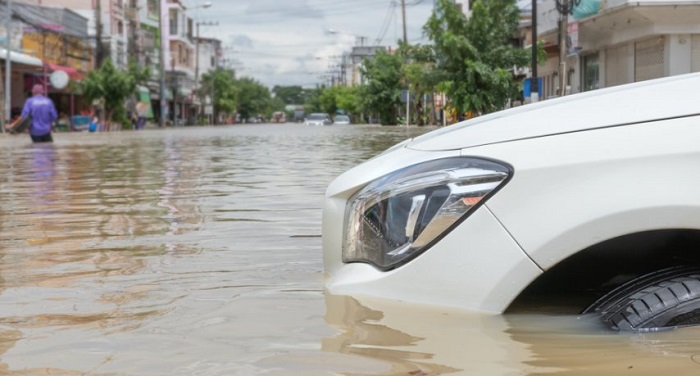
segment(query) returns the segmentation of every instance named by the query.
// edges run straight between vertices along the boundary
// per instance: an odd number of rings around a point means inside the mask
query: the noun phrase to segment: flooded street
[[[379,300],[361,300],[324,294],[321,246],[321,210],[326,187],[335,176],[402,140],[424,133],[425,129],[359,126],[311,127],[295,124],[267,125],[244,125],[112,133],[57,133],[51,145],[31,145],[28,135],[0,135],[0,370],[0,375],[557,375],[697,375],[700,371],[700,328],[636,335],[607,333],[586,318],[566,317],[480,315]]]

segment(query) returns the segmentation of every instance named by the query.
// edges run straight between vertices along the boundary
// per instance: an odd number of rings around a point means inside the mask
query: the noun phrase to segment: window
[[[169,13],[169,17],[170,35],[178,35],[178,19],[177,10],[173,9],[171,9]]]
[[[584,57],[583,82],[583,91],[595,90],[599,88],[599,77],[600,71],[598,54],[588,55]]]
[[[148,0],[147,3],[147,9],[148,17],[152,19],[157,19],[158,17],[158,1],[156,0]]]
[[[153,30],[145,28],[144,27],[141,31],[142,45],[144,49],[151,50],[156,49],[156,34]]]

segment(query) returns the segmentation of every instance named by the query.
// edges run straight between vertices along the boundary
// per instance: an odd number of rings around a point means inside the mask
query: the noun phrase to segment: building
[[[129,23],[127,51],[130,57],[136,61],[140,66],[149,68],[152,74],[151,79],[144,87],[139,87],[139,100],[149,104],[146,117],[151,120],[160,117],[160,59],[161,51],[159,23],[160,18],[159,9],[159,0],[129,0],[129,6],[126,13],[126,18]]]
[[[690,0],[583,0],[568,19],[566,55],[567,92],[575,93],[657,78],[700,71],[700,17],[700,4]],[[545,98],[559,96],[559,49],[558,26],[559,14],[551,1],[538,4],[538,38],[543,41],[548,54],[547,63],[538,67],[538,76],[543,78]]]
[[[93,53],[88,35],[88,20],[72,10],[65,8],[50,7],[21,3],[17,3],[12,6],[13,19],[11,47],[12,51],[12,70],[10,107],[13,116],[18,115],[25,100],[29,95],[32,86],[36,84],[44,85],[47,93],[54,101],[59,112],[67,116],[80,110],[84,105],[79,98],[74,95],[69,87],[57,88],[50,85],[49,75],[55,71],[65,71],[73,80],[82,78],[93,65]],[[0,6],[0,16],[5,20],[7,13],[7,4],[3,2]],[[3,23],[0,33],[4,36],[7,31]]]
[[[197,91],[195,98],[195,103],[198,108],[198,113],[208,119],[210,123],[213,123],[213,97],[214,93],[206,93],[202,90],[201,83],[202,75],[223,68],[223,55],[222,42],[217,39],[196,37],[195,41],[197,56],[195,71],[195,88]]]
[[[184,124],[189,120],[194,120],[194,116],[201,107],[200,100],[194,94],[197,67],[202,66],[202,73],[221,63],[221,42],[214,39],[201,38],[201,57],[197,58],[193,19],[188,15],[186,6],[179,0],[14,0],[20,6],[42,6],[48,14],[66,12],[87,21],[87,30],[79,37],[92,43],[81,47],[83,55],[87,54],[91,59],[84,61],[74,61],[79,53],[68,48],[69,59],[49,54],[51,49],[40,50],[37,56],[40,60],[85,72],[91,69],[96,61],[95,55],[102,51],[103,58],[111,58],[117,67],[125,69],[131,59],[141,66],[149,66],[153,75],[151,80],[145,87],[140,87],[139,100],[151,103],[148,117],[161,118],[161,101],[166,109],[163,116],[176,124]],[[53,39],[38,36],[33,39],[27,39],[28,46],[34,51],[37,46],[52,45]],[[166,85],[161,89],[161,81]],[[101,43],[96,42],[98,35]],[[62,48],[53,48],[56,52]]]
[[[127,44],[128,28],[126,16],[130,10],[128,0],[93,0],[89,1],[83,0],[12,0],[18,2],[56,8],[66,8],[82,16],[88,20],[88,32],[91,39],[96,53],[102,52],[104,58],[111,58],[117,67],[126,67],[128,61]],[[96,39],[97,34],[101,35],[101,45],[97,46]],[[98,26],[102,32],[98,33]]]
[[[184,125],[194,112],[194,97],[193,93],[195,72],[195,47],[193,35],[193,20],[186,12],[186,8],[180,0],[161,0],[163,5],[161,9],[162,35],[165,48],[163,52],[163,58],[166,77],[166,85],[171,89],[172,101],[169,97],[169,119],[175,125]]]
[[[388,51],[387,47],[383,46],[364,46],[362,45],[353,47],[351,53],[346,56],[348,57],[343,56],[343,66],[341,67],[343,72],[343,80],[346,85],[359,85],[364,82],[361,72],[365,59],[371,59],[380,51]]]

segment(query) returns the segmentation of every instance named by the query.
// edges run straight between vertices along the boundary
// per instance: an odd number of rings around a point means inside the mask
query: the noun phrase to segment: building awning
[[[11,51],[10,58],[12,63],[16,63],[39,67],[43,66],[42,60],[32,56],[25,54],[19,52]],[[0,59],[4,61],[7,55],[7,50],[4,48],[0,48]]]

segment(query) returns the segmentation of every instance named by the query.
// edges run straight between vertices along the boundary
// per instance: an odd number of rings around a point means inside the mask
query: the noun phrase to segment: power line
[[[380,45],[383,40],[390,25],[392,17],[393,17],[393,11],[392,13],[393,8],[396,4],[394,0],[393,0],[389,2],[389,7],[386,14],[379,34],[375,41],[375,45]]]

